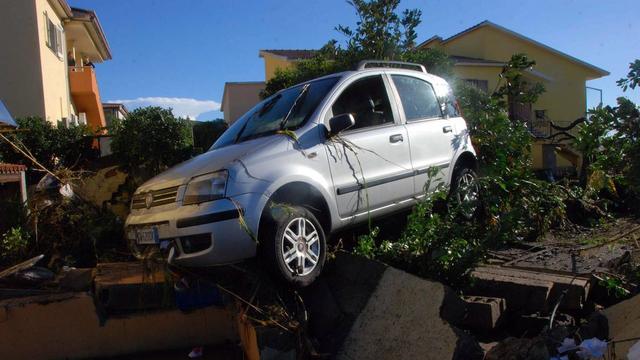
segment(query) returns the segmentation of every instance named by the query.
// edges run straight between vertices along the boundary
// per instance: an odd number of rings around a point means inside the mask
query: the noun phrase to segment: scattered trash
[[[39,255],[21,263],[15,265],[7,269],[0,272],[0,279],[16,273],[23,270],[28,269],[32,267],[44,257],[43,253],[42,255]]]
[[[55,275],[52,271],[44,267],[36,266],[21,271],[14,274],[13,278],[18,282],[22,283],[26,285],[38,285],[43,283],[54,279]]]
[[[66,198],[70,198],[73,197],[74,193],[72,188],[70,184],[66,184],[62,186],[61,186],[59,191],[62,196]]]
[[[557,348],[558,353],[561,354],[561,355],[577,349],[579,349],[579,348],[576,344],[574,339],[570,338],[565,338],[562,343],[560,347]],[[562,356],[565,357],[567,356]]]
[[[627,359],[630,360],[640,360],[640,341],[638,341],[630,348],[628,353],[627,355]]]
[[[580,350],[576,354],[582,359],[598,359],[603,357],[606,352],[607,348],[607,342],[596,338],[592,338],[583,341],[580,345]]]
[[[203,356],[203,347],[201,346],[197,347],[194,347],[188,355],[189,358],[199,358]]]

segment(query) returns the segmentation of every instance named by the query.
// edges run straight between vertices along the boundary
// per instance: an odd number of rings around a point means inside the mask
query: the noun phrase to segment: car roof
[[[396,74],[411,76],[421,78],[435,85],[448,85],[447,81],[439,76],[414,70],[398,68],[380,67],[373,67],[360,70],[351,70],[330,74],[320,77],[305,81],[281,90],[277,92],[292,88],[317,81],[336,77],[342,80],[358,74],[367,73],[377,74],[381,73]]]

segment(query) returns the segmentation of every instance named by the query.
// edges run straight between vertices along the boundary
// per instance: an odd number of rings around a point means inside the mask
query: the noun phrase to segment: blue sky
[[[123,100],[130,108],[140,105],[156,104],[173,107],[176,113],[207,120],[223,116],[218,110],[225,81],[264,81],[264,65],[258,54],[259,49],[290,48],[318,48],[332,38],[342,39],[334,29],[337,24],[355,25],[356,13],[344,0],[277,0],[271,1],[143,0],[127,1],[69,0],[69,5],[96,10],[113,52],[113,60],[97,65],[98,80],[103,101]],[[638,0],[546,0],[532,1],[432,0],[428,1],[402,0],[401,8],[419,8],[423,11],[422,23],[418,29],[418,43],[436,34],[447,37],[484,20],[489,20],[611,72],[610,76],[589,82],[589,86],[604,89],[604,104],[614,104],[616,97],[623,95],[614,82],[628,73],[628,63],[640,56],[640,23],[637,18],[640,8]],[[640,89],[625,94],[640,103]],[[590,104],[598,104],[597,93],[588,91]]]

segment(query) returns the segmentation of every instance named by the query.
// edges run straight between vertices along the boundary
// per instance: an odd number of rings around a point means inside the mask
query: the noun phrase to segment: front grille
[[[145,201],[147,194],[151,193],[153,196],[153,200],[149,206],[152,207],[172,203],[176,201],[179,186],[174,187],[140,193],[133,196],[131,207],[133,209],[142,209],[147,207]]]

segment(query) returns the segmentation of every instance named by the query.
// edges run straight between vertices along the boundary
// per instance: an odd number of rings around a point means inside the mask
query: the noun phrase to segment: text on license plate
[[[157,227],[151,227],[147,228],[144,228],[136,230],[136,242],[139,244],[156,244],[159,242],[159,238],[158,234]]]

